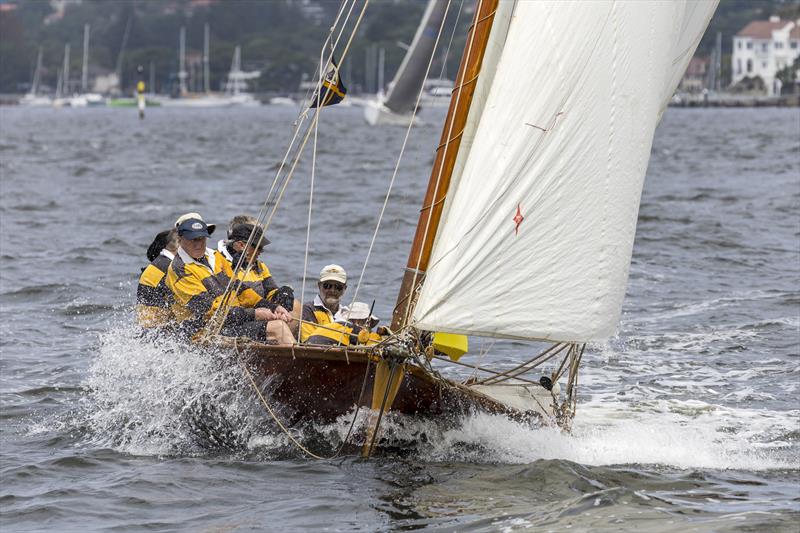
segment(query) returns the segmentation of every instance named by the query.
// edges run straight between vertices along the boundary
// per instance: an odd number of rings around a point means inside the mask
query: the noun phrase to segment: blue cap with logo
[[[213,224],[206,224],[198,213],[189,213],[180,217],[176,222],[175,226],[180,237],[192,240],[203,237],[208,239],[217,227]]]

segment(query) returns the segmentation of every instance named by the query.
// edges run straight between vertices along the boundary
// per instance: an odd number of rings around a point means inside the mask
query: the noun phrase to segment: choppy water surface
[[[144,343],[131,329],[133,293],[147,243],[181,213],[196,210],[220,224],[239,212],[257,212],[290,136],[294,110],[279,108],[236,110],[151,110],[141,123],[132,111],[114,109],[36,110],[3,107],[0,111],[0,256],[2,449],[0,523],[5,531],[63,530],[256,531],[438,529],[460,531],[797,531],[800,512],[800,115],[797,110],[669,110],[657,133],[641,208],[628,294],[618,336],[586,353],[574,435],[527,428],[498,417],[476,416],[448,426],[388,419],[391,436],[413,442],[403,457],[317,461],[304,458],[267,418],[237,369],[220,354],[193,352],[179,345]],[[308,270],[311,276],[327,263],[339,262],[355,274],[361,269],[404,131],[364,127],[358,109],[331,109],[320,135]],[[442,117],[433,110],[410,144],[359,295],[388,318],[405,261]],[[279,281],[302,287],[310,165],[303,162],[270,231],[267,261]],[[191,414],[208,398],[217,398],[218,414],[228,421],[232,445],[220,446],[199,438]],[[473,341],[471,350],[506,366],[533,355],[534,346]],[[306,442],[320,452],[330,451],[347,432],[349,419],[317,430]]]

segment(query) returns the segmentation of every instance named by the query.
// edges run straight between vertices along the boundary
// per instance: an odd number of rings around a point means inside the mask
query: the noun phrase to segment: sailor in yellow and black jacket
[[[378,323],[378,318],[370,314],[369,306],[362,302],[354,302],[347,312],[349,320],[342,319],[316,327],[307,338],[306,343],[315,345],[334,346],[373,345],[378,343],[382,340],[382,336],[369,330]]]
[[[321,271],[318,283],[318,293],[312,302],[304,305],[302,311],[302,325],[300,331],[300,341],[305,343],[318,327],[333,323],[342,317],[342,314],[349,310],[346,306],[340,305],[341,299],[347,287],[346,283],[347,277],[345,270],[340,265],[333,264],[325,266]]]
[[[227,241],[219,241],[217,251],[227,260],[233,271],[244,253],[246,255],[237,276],[242,281],[238,296],[245,306],[249,307],[270,306],[279,305],[290,311],[292,310],[294,297],[292,289],[288,286],[279,287],[272,276],[268,267],[258,257],[270,242],[263,234],[261,227],[248,224],[240,224],[233,227]],[[247,261],[253,261],[252,267],[247,271]]]
[[[214,226],[206,225],[197,213],[192,213],[179,218],[178,229],[180,246],[167,272],[167,285],[171,290],[175,299],[174,313],[182,331],[191,336],[195,335],[205,324],[221,304],[227,287],[233,273],[228,262],[219,252],[205,248],[207,239],[213,231]],[[265,322],[277,318],[269,308],[257,309],[244,307],[236,294],[231,294],[228,301],[230,309],[222,329],[222,335],[245,336],[262,341],[266,340],[267,328]],[[292,342],[281,334],[278,342]]]
[[[149,247],[146,255],[151,262],[142,272],[137,289],[137,304],[136,308],[138,324],[145,328],[161,328],[173,324],[174,320],[171,308],[174,302],[172,293],[166,285],[166,273],[177,248],[177,232],[173,230],[168,230],[159,233]]]

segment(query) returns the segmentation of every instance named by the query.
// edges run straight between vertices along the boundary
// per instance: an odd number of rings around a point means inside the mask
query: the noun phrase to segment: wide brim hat
[[[239,224],[234,226],[229,235],[229,241],[234,242],[239,241],[247,243],[249,239],[253,247],[264,247],[272,242],[264,236],[263,230],[261,226],[255,226],[251,224]]]

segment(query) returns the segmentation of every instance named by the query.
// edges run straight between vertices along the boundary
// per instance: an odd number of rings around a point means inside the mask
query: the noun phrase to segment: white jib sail
[[[493,337],[581,342],[606,339],[615,333],[625,293],[643,182],[649,158],[654,130],[717,5],[717,0],[580,1],[517,1],[508,27],[490,35],[490,48],[502,46],[502,52],[486,56],[480,77],[487,73],[489,83],[472,106],[424,284],[412,318],[418,328]]]

